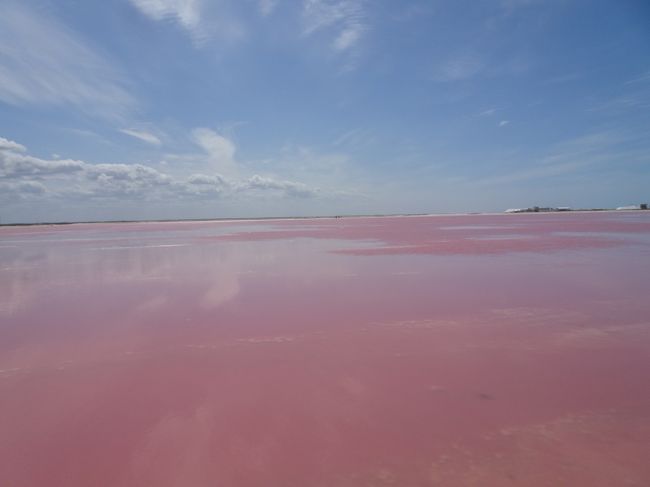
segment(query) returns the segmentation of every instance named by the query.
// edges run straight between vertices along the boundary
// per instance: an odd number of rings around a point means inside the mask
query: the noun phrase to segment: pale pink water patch
[[[114,224],[0,228],[0,469],[3,484],[23,486],[290,486],[581,485],[650,485],[650,471],[646,459],[650,446],[650,306],[650,212],[547,215],[446,216],[265,221]]]

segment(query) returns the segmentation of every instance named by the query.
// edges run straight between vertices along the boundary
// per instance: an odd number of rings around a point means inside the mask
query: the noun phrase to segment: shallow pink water
[[[15,486],[438,486],[650,485],[650,411],[650,212],[332,219],[243,222],[198,222],[82,225],[0,228],[0,484]]]

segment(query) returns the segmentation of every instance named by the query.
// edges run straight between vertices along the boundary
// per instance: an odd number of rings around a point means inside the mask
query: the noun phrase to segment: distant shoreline
[[[298,220],[337,219],[370,218],[413,217],[428,217],[443,216],[496,215],[512,216],[519,215],[537,215],[606,212],[619,213],[644,212],[649,210],[635,209],[618,210],[611,208],[596,208],[592,209],[578,209],[565,211],[523,212],[508,213],[504,212],[476,212],[454,213],[417,213],[373,214],[334,215],[320,216],[283,216],[249,217],[200,218],[174,219],[132,220],[107,220],[40,222],[28,223],[1,223],[0,227],[53,226],[87,224],[150,223],[172,223],[227,222],[253,222],[257,221]]]

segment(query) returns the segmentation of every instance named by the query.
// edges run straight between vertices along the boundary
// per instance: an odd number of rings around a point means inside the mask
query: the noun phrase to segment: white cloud
[[[602,100],[588,110],[596,112],[601,111],[616,113],[621,113],[631,111],[641,111],[650,109],[650,84],[645,82],[642,78],[638,78],[630,82],[624,83],[624,90],[619,94],[607,100]]]
[[[625,82],[624,85],[634,84],[639,83],[645,83],[650,82],[650,71],[646,71],[646,72],[640,75]]]
[[[148,132],[142,130],[130,129],[120,129],[119,131],[123,133],[131,136],[147,143],[154,145],[161,145],[161,140],[155,135]]]
[[[433,77],[434,81],[447,82],[459,81],[469,79],[475,76],[483,70],[484,64],[480,57],[474,54],[463,54],[443,64],[434,71]]]
[[[314,185],[324,185],[330,187],[340,186],[341,182],[352,178],[350,171],[353,165],[350,155],[342,151],[328,152],[323,152],[315,148],[306,146],[298,146],[291,144],[286,144],[283,148],[280,156],[272,159],[267,163],[267,167],[272,167],[277,174],[281,174]],[[368,143],[369,138],[365,139],[366,133],[360,132],[357,140],[352,139],[344,143],[355,144],[361,144]]]
[[[392,19],[399,22],[406,22],[411,20],[429,16],[433,14],[435,10],[435,8],[430,1],[425,0],[424,3],[418,4],[417,3],[406,5],[397,4],[399,12],[393,15]]]
[[[0,151],[6,150],[16,152],[26,152],[26,147],[13,141],[0,137]]]
[[[38,197],[46,193],[47,191],[46,187],[41,183],[37,181],[0,181],[0,199],[17,197],[22,198]]]
[[[232,191],[232,183],[222,176],[218,174],[213,175],[197,174],[192,174],[186,181],[176,185],[176,189],[180,192],[188,196],[193,196],[197,197],[204,196],[208,197],[213,196],[222,196]]]
[[[356,128],[342,133],[332,141],[332,145],[339,147],[355,148],[372,145],[376,142],[376,137],[371,130],[361,128]]]
[[[84,168],[88,177],[92,179],[107,181],[148,181],[157,184],[167,184],[171,181],[170,177],[160,172],[153,168],[139,164],[85,164]]]
[[[214,175],[210,176],[201,174],[192,174],[187,180],[187,184],[198,185],[218,185],[227,186],[227,181],[220,175]]]
[[[208,198],[232,196],[243,193],[251,197],[260,194],[265,194],[288,197],[315,197],[322,191],[299,182],[256,175],[246,178],[227,177],[213,170],[209,174],[195,173],[186,177],[182,175],[172,176],[149,166],[141,164],[94,164],[76,160],[64,159],[48,160],[30,156],[23,145],[0,137],[0,188],[4,200],[11,195],[24,197],[45,195],[58,198],[75,198],[79,200],[93,198],[127,198],[133,200],[145,199],[194,198]],[[197,129],[195,135],[206,149],[210,160],[224,158],[234,164],[234,143],[208,129]]]
[[[160,172],[153,168],[139,164],[86,164],[84,177],[88,180],[98,183],[91,187],[94,195],[131,195],[137,198],[144,198],[156,196],[155,192],[161,189],[166,190],[173,184],[173,179],[169,176]]]
[[[28,9],[19,3],[4,2],[0,19],[0,100],[13,105],[38,104],[61,105],[73,105],[87,113],[112,118],[123,116],[136,103],[126,89],[126,83],[122,75],[109,61],[92,50],[86,42],[54,19]]]
[[[506,174],[487,178],[476,182],[480,186],[499,185],[522,181],[551,177],[574,172],[591,165],[595,162],[591,160],[574,160],[572,161],[548,165],[541,165],[519,170]]]
[[[30,156],[24,153],[26,149],[21,144],[15,144],[19,147],[15,150],[7,149],[0,151],[0,178],[16,178],[26,176],[43,176],[74,173],[83,170],[85,164],[81,161],[65,159],[46,160]]]
[[[499,127],[503,127],[509,124],[511,122],[507,120],[503,120],[499,122]]]
[[[500,185],[529,180],[540,179],[573,173],[589,168],[601,163],[612,163],[628,156],[618,150],[620,144],[633,139],[621,135],[607,132],[600,132],[571,139],[556,145],[551,152],[537,160],[520,163],[509,172],[502,174],[474,180],[473,184],[480,186]]]
[[[498,108],[491,108],[489,109],[483,110],[482,112],[478,113],[478,116],[488,116],[492,115],[498,111]]]
[[[336,50],[343,51],[349,49],[357,43],[361,36],[363,32],[363,27],[356,25],[347,28],[343,30],[335,40],[333,44]]]
[[[305,0],[303,4],[303,17],[305,25],[304,28],[306,34],[310,34],[316,31],[336,24],[343,21],[354,12],[357,3],[344,0],[339,1],[317,0]]]
[[[356,46],[367,29],[366,15],[363,6],[363,0],[305,0],[303,4],[303,31],[305,35],[310,35],[319,31],[330,30],[335,31],[335,37],[331,47],[338,51],[346,51]]]
[[[501,0],[501,7],[505,12],[507,14],[511,14],[518,9],[523,7],[527,7],[535,4],[540,2],[540,0]]]
[[[311,188],[304,184],[290,181],[279,180],[272,178],[255,175],[243,181],[237,185],[237,190],[276,190],[290,196],[301,197],[309,197],[317,195],[320,191],[318,188]]]
[[[200,31],[199,27],[201,18],[200,7],[200,2],[197,0],[131,0],[132,3],[143,13],[153,19],[159,21],[167,19],[171,19],[177,22],[184,28],[191,32],[194,35],[199,35]]]
[[[258,10],[262,16],[268,16],[274,11],[277,6],[278,0],[259,0],[258,5]]]
[[[235,41],[244,37],[245,33],[241,23],[232,15],[228,15],[227,2],[218,2],[218,15],[214,15],[209,3],[202,0],[130,0],[133,5],[145,15],[155,21],[171,21],[176,23],[186,31],[197,45],[202,45],[207,41],[213,38],[229,41]]]
[[[234,143],[229,139],[208,128],[197,128],[192,131],[192,138],[205,152],[207,156],[207,161],[215,172],[227,175],[235,175],[239,172],[235,157],[236,148]]]

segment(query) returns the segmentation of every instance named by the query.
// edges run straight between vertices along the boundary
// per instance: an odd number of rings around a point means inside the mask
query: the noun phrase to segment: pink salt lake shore
[[[650,211],[553,214],[437,216],[250,221],[89,224],[0,228],[0,485],[21,487],[158,486],[282,487],[421,486],[648,486],[650,474]]]

